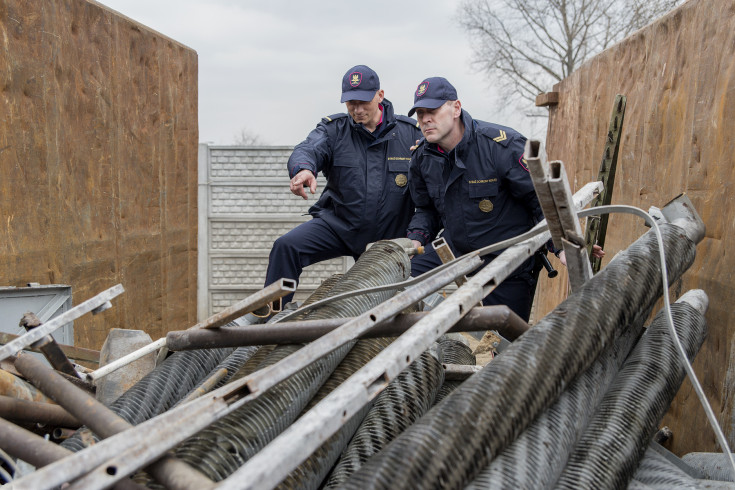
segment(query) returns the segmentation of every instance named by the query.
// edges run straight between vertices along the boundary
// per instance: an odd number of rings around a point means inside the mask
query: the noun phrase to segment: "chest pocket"
[[[408,192],[408,171],[410,159],[401,160],[388,158],[388,179],[387,186],[390,192],[400,193],[403,194]]]
[[[476,199],[491,198],[497,196],[498,192],[498,184],[497,180],[493,182],[469,183],[469,195],[470,199]]]

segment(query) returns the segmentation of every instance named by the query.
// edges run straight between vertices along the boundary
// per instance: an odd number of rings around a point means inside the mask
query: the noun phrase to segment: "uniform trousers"
[[[325,221],[317,217],[296,227],[276,240],[270,253],[268,267],[266,273],[265,287],[282,278],[292,279],[298,282],[303,269],[312,264],[342,256],[351,256],[357,260],[358,256],[353,253],[349,247],[342,239]],[[284,305],[293,299],[293,292],[283,298]]]

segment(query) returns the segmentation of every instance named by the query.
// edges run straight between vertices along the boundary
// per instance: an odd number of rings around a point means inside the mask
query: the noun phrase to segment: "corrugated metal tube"
[[[462,488],[559,396],[563,388],[593,363],[605,346],[610,344],[621,329],[629,325],[641,308],[647,308],[661,295],[660,266],[657,259],[658,247],[655,234],[650,231],[616,257],[609,265],[506,349],[482,370],[470,378],[381,452],[367,462],[344,486],[350,488]],[[678,226],[661,226],[670,280],[676,280],[693,261],[695,245]]]
[[[673,340],[667,327],[664,315],[659,314],[641,338],[598,408],[593,419],[578,443],[557,483],[557,488],[575,489],[597,487],[624,489],[632,477],[644,452],[684,378],[685,372]],[[689,359],[693,358],[704,340],[706,329],[704,315],[686,303],[671,304],[675,328]]]

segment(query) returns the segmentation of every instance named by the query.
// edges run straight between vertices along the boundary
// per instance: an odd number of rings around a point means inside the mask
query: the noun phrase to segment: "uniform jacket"
[[[315,174],[321,170],[327,181],[322,196],[309,210],[309,214],[323,219],[340,235],[356,255],[363,252],[367,244],[382,239],[404,237],[414,209],[407,186],[408,168],[411,155],[410,149],[421,136],[415,120],[402,116],[395,116],[390,101],[383,99],[383,119],[375,133],[371,133],[346,114],[338,114],[324,118],[302,143],[296,146],[288,162],[289,176],[293,178],[301,169],[308,169]]]
[[[511,128],[472,119],[465,110],[461,115],[465,128],[463,139],[451,152],[444,153],[435,145],[422,140],[412,157],[409,173],[409,186],[417,210],[409,226],[408,237],[427,244],[443,226],[457,252],[463,254],[528,231],[543,215],[523,156],[525,141],[523,136]]]

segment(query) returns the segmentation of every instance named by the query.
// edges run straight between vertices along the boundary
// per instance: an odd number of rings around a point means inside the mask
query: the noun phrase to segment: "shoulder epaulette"
[[[484,126],[478,127],[477,132],[491,139],[506,148],[509,143],[511,138],[512,138],[518,134],[514,130],[495,125],[488,125]]]
[[[426,140],[423,136],[416,145],[412,147],[411,153],[413,154],[414,153],[420,148],[425,145],[426,141]]]
[[[322,120],[325,123],[329,123],[335,120],[346,117],[349,115],[345,113],[338,113],[332,115],[323,117]]]
[[[410,124],[413,126],[419,128],[418,123],[416,120],[406,116],[402,115],[396,115],[396,120],[406,123]]]

